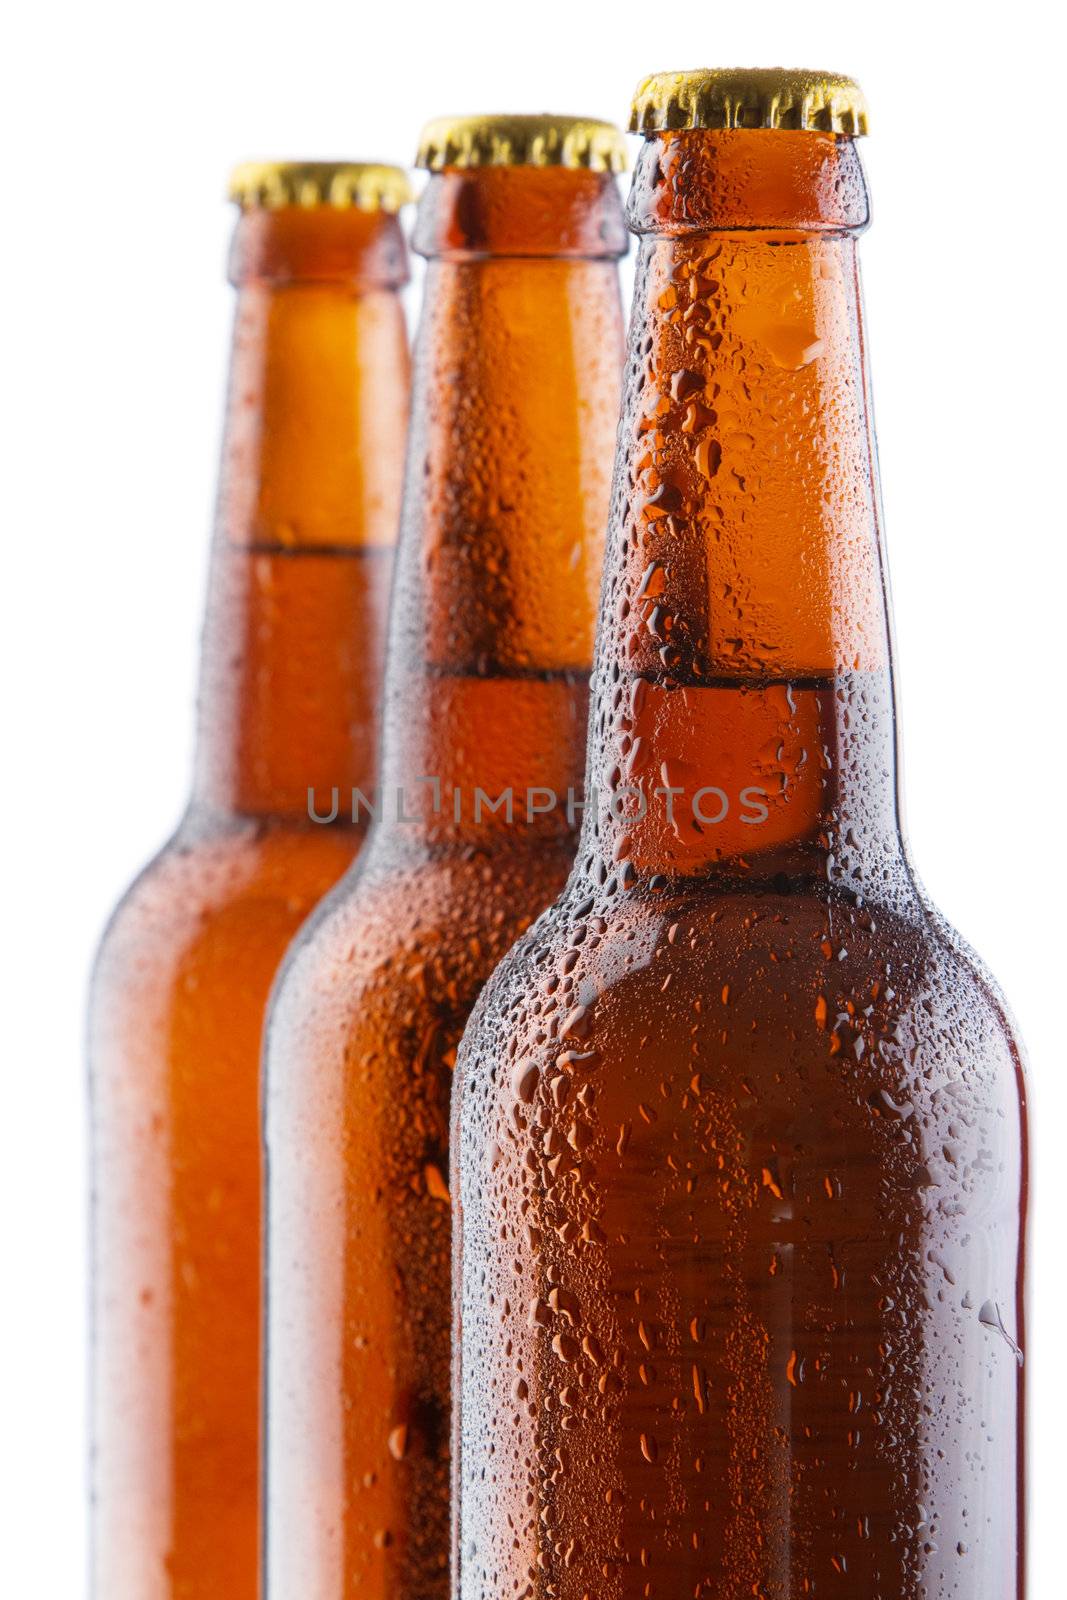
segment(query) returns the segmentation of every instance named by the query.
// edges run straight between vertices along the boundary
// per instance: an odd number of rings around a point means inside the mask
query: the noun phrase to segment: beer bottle
[[[341,809],[333,827],[309,819],[308,786],[316,786],[324,816],[330,790],[371,785],[388,586],[399,506],[409,367],[400,289],[409,273],[397,212],[407,195],[404,172],[391,167],[289,164],[241,168],[231,192],[241,209],[230,264],[239,295],[203,655],[196,768],[191,803],[175,835],[129,890],[105,934],[94,977],[91,1010],[94,1199],[93,1574],[98,1600],[237,1600],[257,1594],[261,1158],[258,1072],[265,1001],[279,962],[299,923],[349,864],[362,836]]]
[[[437,121],[424,130],[418,161],[432,173],[419,203],[413,247],[428,259],[414,370],[412,417],[387,657],[381,776],[374,823],[359,864],[297,942],[279,980],[268,1026],[266,1062],[268,1170],[267,1593],[275,1600],[430,1600],[447,1594],[449,1558],[450,1230],[449,1112],[452,1070],[460,1034],[481,984],[515,938],[560,891],[573,858],[594,625],[624,351],[617,263],[627,238],[615,173],[623,164],[623,136],[608,126],[569,118],[512,116]]]
[[[462,1600],[507,1596],[679,1600],[828,1596],[1002,1600],[1021,1595],[1022,1250],[1025,1178],[1020,1046],[992,980],[923,895],[901,836],[895,769],[893,692],[877,479],[856,252],[869,207],[856,144],[867,114],[850,80],[781,70],[656,75],[637,92],[632,125],[645,134],[628,211],[640,245],[594,672],[583,837],[567,889],[486,984],[457,1061],[462,1421],[458,1550]]]

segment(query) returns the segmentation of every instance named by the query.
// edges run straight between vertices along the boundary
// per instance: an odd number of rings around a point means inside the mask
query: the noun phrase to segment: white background
[[[85,1125],[82,1020],[87,963],[109,906],[179,815],[189,774],[195,668],[231,302],[222,273],[232,218],[222,200],[228,167],[242,157],[410,158],[422,119],[441,112],[557,109],[621,119],[637,77],[658,68],[787,62],[857,74],[873,107],[873,135],[864,146],[876,212],[863,252],[898,638],[910,831],[919,867],[936,899],[1001,978],[1029,1042],[1037,1167],[1031,1372],[1035,1596],[1060,1594],[1062,1449],[1067,1417],[1060,1348],[1065,1311],[1060,1182],[1067,1111],[1061,1052],[1064,761],[1063,602],[1063,323],[1062,48],[1051,36],[1053,7],[866,0],[818,8],[776,0],[741,6],[630,3],[436,4],[258,0],[171,7],[103,0],[91,5],[20,6],[8,23],[3,115],[3,455],[4,913],[5,1052],[0,1127],[0,1594],[26,1600],[84,1593]]]

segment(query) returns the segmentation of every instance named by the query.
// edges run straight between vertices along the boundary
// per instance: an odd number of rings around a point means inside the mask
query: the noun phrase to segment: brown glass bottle
[[[387,666],[379,814],[359,865],[298,940],[280,979],[267,1032],[268,1209],[267,1592],[277,1600],[435,1600],[448,1588],[450,1241],[448,1121],[454,1051],[479,987],[508,947],[562,888],[576,848],[567,791],[580,789],[592,643],[623,350],[617,262],[627,240],[615,177],[623,142],[614,129],[555,118],[478,118],[428,128],[420,160],[434,171],[420,201],[414,247],[428,258]]]
[[[238,299],[220,492],[203,654],[193,798],[176,834],[128,891],[105,934],[94,975],[90,1028],[93,1129],[93,1588],[100,1600],[238,1600],[258,1593],[261,1199],[259,1063],[265,1002],[279,962],[298,925],[351,861],[364,831],[344,819],[323,827],[309,820],[308,793],[371,785],[387,594],[400,494],[410,361],[398,289],[407,279],[406,252],[395,211],[405,194],[405,176],[396,169],[315,165],[240,169],[233,186],[242,207],[230,264]]]
[[[461,1504],[456,1549],[461,1599],[782,1600],[836,1595],[875,1600],[1008,1600],[1022,1594],[1022,1253],[1025,1169],[1020,1050],[993,982],[923,896],[905,851],[898,817],[890,648],[856,248],[869,208],[855,142],[864,114],[854,85],[802,74],[664,75],[643,87],[634,116],[648,135],[635,173],[629,218],[641,241],[593,685],[587,782],[592,788],[577,864],[562,899],[520,942],[483,991],[457,1060]]]

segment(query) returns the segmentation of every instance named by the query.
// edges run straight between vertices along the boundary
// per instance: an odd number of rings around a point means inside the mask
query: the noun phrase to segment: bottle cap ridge
[[[502,114],[436,118],[425,125],[420,137],[415,166],[434,172],[450,168],[466,169],[487,166],[517,166],[581,168],[599,172],[621,173],[628,165],[624,134],[612,124],[586,118],[549,114]]]
[[[638,86],[631,108],[630,131],[645,133],[683,129],[761,128],[818,131],[857,137],[868,132],[868,110],[861,88],[852,78],[827,72],[776,67],[712,69],[658,73],[645,78]]]
[[[402,168],[386,164],[318,161],[287,162],[246,162],[235,168],[229,180],[228,197],[244,210],[258,208],[273,210],[290,206],[352,208],[370,212],[397,212],[414,198],[407,175]]]

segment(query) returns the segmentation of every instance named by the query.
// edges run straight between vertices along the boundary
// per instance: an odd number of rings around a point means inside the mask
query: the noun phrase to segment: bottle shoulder
[[[277,961],[279,937],[287,939],[349,864],[359,838],[348,830],[293,828],[248,820],[204,824],[187,818],[131,883],[109,918],[98,945],[91,983],[91,1007],[126,1000],[139,990],[169,987],[189,965],[225,965],[239,945],[253,959],[258,951]]]
[[[841,1061],[866,1074],[879,1061],[897,1088],[917,1071],[950,1081],[959,1070],[1017,1080],[1020,1093],[1022,1057],[1016,1031],[997,987],[976,957],[909,880],[883,901],[832,892],[826,885],[793,885],[790,894],[702,884],[659,895],[631,892],[604,903],[575,885],[514,947],[484,990],[464,1043],[461,1062],[477,1076],[501,1058],[530,1050],[546,1059],[595,1047],[663,1072],[666,1051],[679,1084],[698,1053],[772,1072],[783,1055],[811,1064]]]
[[[415,1034],[442,1026],[456,1043],[478,992],[512,944],[562,888],[570,864],[568,853],[556,848],[524,855],[510,851],[456,850],[395,854],[370,848],[301,930],[278,977],[268,1028],[268,1071],[291,1078],[307,1066],[324,1072],[380,1045],[407,1039],[396,1055],[418,1048]]]
[[[456,1061],[456,1111],[465,1215],[481,1215],[482,1192],[517,1193],[531,1171],[548,1210],[590,1186],[642,1196],[640,1216],[673,1216],[673,1229],[714,1228],[733,1204],[792,1203],[802,1191],[831,1207],[865,1189],[877,1194],[883,1217],[937,1207],[975,1227],[1016,1215],[1025,1176],[1025,1100],[1017,1042],[975,964],[953,946],[914,896],[878,906],[825,893],[700,892],[618,897],[616,905],[574,903],[572,890],[516,945],[483,992]],[[843,1227],[840,1207],[827,1213],[827,1227]]]
[[[445,955],[461,952],[475,939],[499,940],[495,930],[527,926],[560,889],[569,866],[571,850],[554,847],[527,852],[453,847],[446,850],[394,852],[375,848],[374,839],[308,922],[293,952],[293,965],[318,973],[343,960],[347,969],[346,982],[415,951]]]

